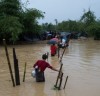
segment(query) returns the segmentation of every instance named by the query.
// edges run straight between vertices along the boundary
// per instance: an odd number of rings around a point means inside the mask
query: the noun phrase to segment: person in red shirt
[[[51,56],[55,56],[57,51],[57,46],[54,45],[56,44],[52,44],[50,47],[51,52]]]
[[[47,62],[46,63],[46,59],[49,57],[45,54],[42,55],[42,60],[38,60],[33,66],[34,69],[35,67],[36,80],[38,82],[45,81],[44,72],[46,68],[50,68],[52,70],[60,72],[58,71],[60,70],[58,70],[53,67]]]

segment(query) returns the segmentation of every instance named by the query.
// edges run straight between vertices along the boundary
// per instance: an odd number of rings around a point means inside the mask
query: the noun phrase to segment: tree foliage
[[[56,25],[54,25],[51,23],[43,23],[42,26],[42,30],[47,31],[56,31]]]
[[[2,36],[2,38],[0,38],[1,39],[5,38],[6,39],[13,42],[14,44],[17,39],[18,41],[18,36],[22,31],[22,24],[20,22],[20,17],[19,19],[20,13],[20,7],[21,9],[20,2],[17,0],[1,0],[0,5],[0,32]]]
[[[80,20],[81,21],[84,23],[85,23],[86,26],[88,26],[92,23],[96,21],[96,16],[95,18],[94,12],[93,12],[89,9],[86,13],[85,11]]]
[[[20,35],[26,33],[30,33],[28,34],[32,33],[31,35],[36,32],[38,31],[36,30],[40,30],[40,26],[38,24],[37,20],[41,18],[42,17],[43,19],[43,12],[40,11],[36,9],[29,9],[25,8],[23,11],[23,6],[21,6],[21,4],[20,0],[1,0],[0,3],[0,40],[4,39],[3,38],[7,39],[7,41],[15,43],[19,38]]]
[[[44,18],[44,12],[41,11],[37,9],[33,8],[28,8],[30,9],[24,7],[23,9],[23,7],[20,1],[21,0],[0,0],[0,40],[1,42],[4,37],[7,41],[14,43],[20,38],[18,37],[23,38],[25,36],[27,36],[33,38],[35,34],[40,34],[41,31],[55,31],[62,32],[60,31],[77,32],[86,32],[90,35],[88,36],[93,36],[99,38],[100,38],[100,21],[98,18],[96,21],[96,17],[93,12],[89,9],[87,12],[85,10],[84,12],[80,19],[81,20],[75,21],[77,20],[68,20],[60,22],[59,23],[57,19],[55,19],[55,24],[49,23],[45,23],[41,25],[38,24],[38,20],[41,18]]]
[[[37,28],[38,26],[37,18],[38,19],[45,17],[43,16],[43,12],[40,11],[36,9],[29,9],[25,10],[25,12],[23,13],[23,17],[22,20],[23,18],[24,32],[27,33],[36,33],[38,30],[35,29],[39,29]]]
[[[22,31],[22,25],[19,21],[18,18],[19,20],[19,18],[12,16],[8,16],[4,18],[1,19],[3,20],[0,20],[0,30],[2,37],[7,39],[8,40],[13,41],[13,44],[17,39],[18,41],[18,36]]]

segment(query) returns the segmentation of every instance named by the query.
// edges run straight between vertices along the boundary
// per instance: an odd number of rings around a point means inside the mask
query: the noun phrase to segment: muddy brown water
[[[49,69],[46,69],[45,74],[46,82],[44,83],[37,83],[33,77],[31,75],[32,67],[36,60],[41,59],[41,55],[44,53],[49,52],[50,54],[50,45],[48,45],[44,43],[36,44],[20,45],[12,46],[8,46],[8,50],[10,59],[11,65],[13,71],[13,75],[14,75],[13,56],[12,49],[15,48],[16,50],[16,54],[18,59],[19,65],[20,78],[20,82],[21,84],[19,86],[13,87],[9,71],[7,60],[5,53],[4,46],[0,46],[0,96],[100,96],[100,41],[94,41],[93,39],[89,39],[87,40],[71,40],[70,43],[69,47],[67,48],[62,59],[63,67],[63,72],[64,74],[62,83],[61,90],[54,90],[54,87],[58,73],[53,71]],[[53,66],[58,69],[60,68],[60,64],[57,55],[55,57],[51,57],[49,54],[48,62]],[[25,82],[23,82],[23,77],[25,61],[27,64],[26,69],[26,73]],[[65,81],[66,76],[68,76],[68,80],[66,86],[66,87],[64,90],[63,88]],[[63,48],[60,52],[61,55],[63,51]]]

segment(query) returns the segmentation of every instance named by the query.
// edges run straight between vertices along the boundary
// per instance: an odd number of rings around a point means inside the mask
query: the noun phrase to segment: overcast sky
[[[98,18],[96,19],[100,19],[100,0],[27,0],[29,1],[29,5],[28,3],[27,8],[35,8],[42,11],[43,12],[45,12],[44,17],[45,15],[45,18],[41,20],[38,21],[41,23],[47,23],[45,22],[51,23],[55,23],[55,19],[59,20],[58,21],[58,22],[70,20],[79,20],[80,18],[83,14],[84,8],[87,12],[90,7],[91,11],[93,11],[95,15]],[[23,2],[28,1],[26,0],[20,0]]]

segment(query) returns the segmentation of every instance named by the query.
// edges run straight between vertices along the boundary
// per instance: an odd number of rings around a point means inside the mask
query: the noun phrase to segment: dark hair
[[[42,55],[42,59],[46,60],[48,57],[48,55],[44,54]]]
[[[51,44],[54,45],[55,45],[55,43]]]

